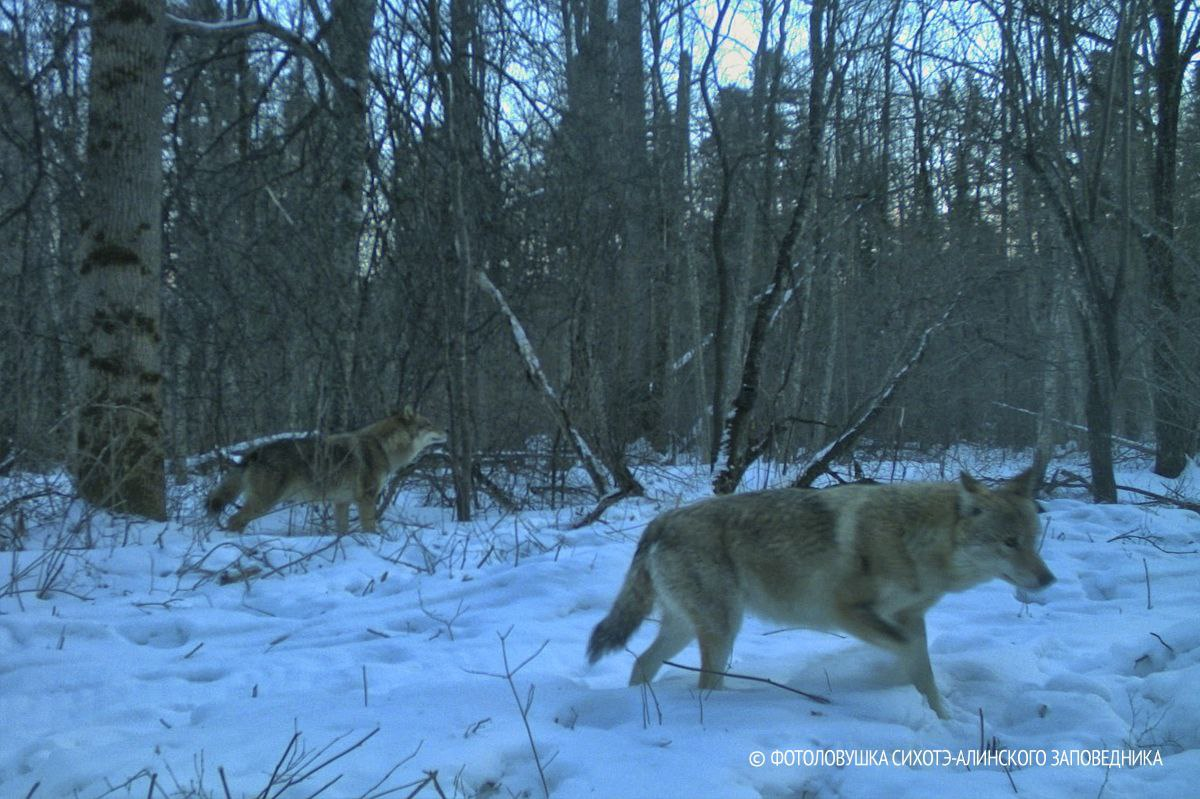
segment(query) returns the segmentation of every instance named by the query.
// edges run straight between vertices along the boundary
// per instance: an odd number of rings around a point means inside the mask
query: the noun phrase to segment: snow
[[[780,631],[749,617],[736,643],[731,669],[830,698],[827,706],[764,683],[731,680],[727,690],[700,695],[693,673],[667,668],[649,690],[624,686],[633,655],[621,652],[588,667],[584,642],[615,596],[643,525],[657,512],[704,495],[709,477],[705,468],[658,467],[637,472],[650,498],[625,500],[588,528],[567,529],[581,509],[487,514],[461,525],[414,485],[384,515],[386,535],[335,539],[315,534],[322,520],[302,507],[281,508],[238,538],[215,529],[201,514],[206,477],[175,489],[176,518],[163,526],[90,512],[70,498],[60,477],[9,476],[0,487],[0,499],[38,493],[21,516],[0,520],[5,535],[24,527],[23,550],[6,552],[0,600],[0,797],[543,796],[565,797],[1002,796],[1195,796],[1200,775],[1200,632],[1196,610],[1200,517],[1190,511],[1147,505],[1096,506],[1077,493],[1046,499],[1044,557],[1060,580],[1044,592],[1019,598],[999,580],[943,599],[928,617],[932,663],[953,719],[939,721],[885,653],[848,637],[801,630]],[[1196,467],[1168,484],[1137,467],[1118,475],[1118,483],[1196,498]],[[954,477],[958,464],[879,465],[875,476]],[[765,468],[749,475],[748,488],[787,479]],[[629,645],[640,652],[655,634],[650,621]],[[986,469],[997,477],[1020,469],[1016,459]],[[694,644],[676,660],[697,665]],[[87,538],[90,549],[65,547]]]

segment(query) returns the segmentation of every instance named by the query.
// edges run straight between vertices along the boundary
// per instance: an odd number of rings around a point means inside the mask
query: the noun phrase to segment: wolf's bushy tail
[[[650,545],[657,536],[657,520],[648,527],[639,544],[620,590],[608,614],[594,629],[588,642],[587,653],[589,662],[594,663],[607,653],[622,647],[639,627],[654,606],[655,592],[649,569],[648,558]]]
[[[239,464],[228,469],[220,483],[207,498],[206,509],[210,515],[218,515],[231,503],[235,500],[242,491],[243,481],[243,468]]]

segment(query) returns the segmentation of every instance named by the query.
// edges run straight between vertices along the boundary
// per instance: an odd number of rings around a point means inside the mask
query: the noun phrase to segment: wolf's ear
[[[1042,480],[1043,467],[1035,460],[1034,464],[1024,471],[1004,483],[1001,490],[1027,498],[1032,498]]]
[[[977,495],[986,493],[987,489],[985,485],[972,477],[966,471],[960,471],[960,492]]]
[[[401,416],[411,419],[414,415],[414,411],[411,404],[406,404],[400,413]]]
[[[958,481],[958,507],[960,515],[964,517],[978,514],[982,508],[978,499],[988,492],[986,486],[973,478],[963,470]]]

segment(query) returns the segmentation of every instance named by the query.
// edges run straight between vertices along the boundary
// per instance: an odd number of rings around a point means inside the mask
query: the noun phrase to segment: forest
[[[758,459],[794,465],[798,482],[833,468],[850,479],[855,452],[931,452],[963,441],[995,448],[1080,452],[1095,500],[1115,501],[1114,459],[1129,451],[1152,458],[1158,475],[1177,477],[1197,450],[1200,415],[1200,14],[1192,0],[808,0],[302,0],[0,0],[0,471],[67,468],[81,496],[108,508],[165,519],[168,482],[187,478],[189,457],[280,431],[351,430],[409,404],[448,429],[446,499],[464,521],[486,503],[532,501],[507,490],[507,476],[521,471],[552,496],[581,491],[596,501],[640,492],[633,466],[646,457],[710,463],[714,491],[732,492]]]

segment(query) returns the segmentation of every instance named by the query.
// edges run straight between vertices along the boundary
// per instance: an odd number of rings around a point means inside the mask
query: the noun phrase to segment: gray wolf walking
[[[360,523],[364,531],[375,531],[377,527],[375,503],[388,475],[415,460],[426,447],[445,442],[448,436],[424,417],[406,409],[356,431],[323,436],[314,435],[278,440],[256,447],[245,454],[240,463],[231,468],[207,500],[208,512],[216,516],[242,493],[246,496],[243,505],[228,521],[228,528],[239,533],[252,521],[264,515],[281,501],[333,502],[336,530],[341,535],[349,530],[349,502],[356,503]]]
[[[1040,470],[1032,468],[992,490],[964,473],[957,482],[842,486],[821,490],[789,488],[711,498],[661,514],[646,527],[611,611],[593,630],[587,649],[590,663],[623,646],[657,603],[663,616],[656,640],[634,663],[630,685],[651,681],[663,663],[698,638],[701,656],[700,689],[719,688],[745,611],[783,623],[824,630],[838,629],[897,653],[910,679],[939,717],[949,718],[933,677],[926,641],[925,614],[945,593],[960,591],[997,577],[1023,588],[1038,589],[1056,580],[1037,552],[1041,532],[1033,496]]]

